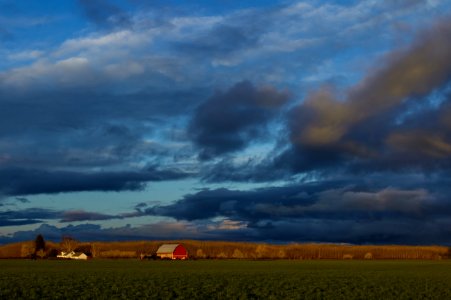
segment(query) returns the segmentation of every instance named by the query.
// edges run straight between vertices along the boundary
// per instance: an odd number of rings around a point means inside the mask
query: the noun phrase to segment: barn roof
[[[177,246],[181,245],[179,244],[163,244],[158,248],[157,253],[173,253]]]

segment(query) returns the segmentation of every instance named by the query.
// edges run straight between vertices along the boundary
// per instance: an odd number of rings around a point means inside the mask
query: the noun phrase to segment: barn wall
[[[182,245],[178,245],[174,251],[173,253],[175,257],[179,258],[180,257],[187,257],[187,250]]]

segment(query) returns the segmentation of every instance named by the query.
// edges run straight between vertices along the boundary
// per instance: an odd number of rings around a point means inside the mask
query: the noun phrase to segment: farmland
[[[434,261],[411,260],[407,261],[392,260],[366,261],[351,260],[347,261],[313,260],[304,261],[294,260],[259,261],[249,260],[207,260],[173,261],[105,260],[99,259],[90,261],[24,260],[0,260],[0,299],[65,299],[69,298],[86,299],[98,298],[103,299],[126,299],[149,298],[157,299],[190,298],[273,299],[401,299],[451,299],[451,260]]]

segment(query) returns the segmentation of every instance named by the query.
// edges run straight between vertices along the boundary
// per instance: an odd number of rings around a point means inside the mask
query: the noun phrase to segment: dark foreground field
[[[171,299],[175,298],[196,299],[224,298],[235,299],[398,299],[451,299],[451,261],[292,261],[286,260],[270,261],[220,260],[181,261],[96,260],[86,261],[66,261],[44,260],[40,261],[20,260],[0,260],[0,299],[147,299]]]

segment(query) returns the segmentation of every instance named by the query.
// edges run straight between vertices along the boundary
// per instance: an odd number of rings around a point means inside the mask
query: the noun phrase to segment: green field
[[[0,299],[200,299],[365,299],[451,299],[451,261],[292,261],[286,260],[268,261],[214,260],[184,261],[95,260],[86,261],[26,260],[0,260]]]

